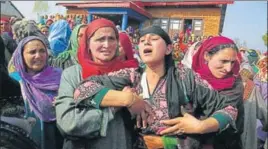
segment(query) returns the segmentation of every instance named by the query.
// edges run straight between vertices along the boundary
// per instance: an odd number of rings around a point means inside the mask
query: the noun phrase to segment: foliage
[[[262,36],[262,38],[264,42],[264,43],[267,47],[268,41],[268,33],[266,33],[266,34]]]

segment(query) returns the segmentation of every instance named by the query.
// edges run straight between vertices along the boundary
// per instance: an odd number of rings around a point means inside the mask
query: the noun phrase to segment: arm
[[[80,70],[75,68],[79,66],[73,66],[63,71],[63,72],[57,98],[56,99],[56,105],[55,103],[57,123],[60,130],[67,136],[92,138],[106,135],[106,131],[108,122],[113,119],[112,113],[109,108],[97,109],[84,103],[78,104],[74,101],[74,97],[73,93],[74,93],[76,87],[78,86],[82,79],[81,78]]]
[[[268,125],[267,110],[267,105],[264,101],[259,90],[257,89],[259,88],[255,88],[252,93],[253,94],[255,94],[256,105],[257,113],[257,120],[258,118],[261,122],[263,126],[263,130],[267,132],[268,130]]]
[[[134,76],[134,69],[124,69],[117,72],[109,73],[108,75],[98,76],[94,76],[90,77],[85,81],[80,84],[77,88],[74,93],[74,98],[77,103],[78,104],[82,102],[87,104],[96,108],[105,107],[125,107],[131,104],[134,99],[135,101],[138,97],[128,92],[122,92],[121,90],[126,86],[133,86],[134,78],[130,76]]]

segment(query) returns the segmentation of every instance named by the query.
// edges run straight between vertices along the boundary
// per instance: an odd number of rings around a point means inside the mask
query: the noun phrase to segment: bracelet
[[[135,96],[133,92],[132,94],[132,98],[131,102],[127,107],[129,108],[133,105],[135,101]]]

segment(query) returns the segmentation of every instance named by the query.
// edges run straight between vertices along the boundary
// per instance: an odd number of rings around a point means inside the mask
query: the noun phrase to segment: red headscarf
[[[128,33],[120,32],[119,35],[119,41],[121,45],[122,46],[127,58],[127,60],[133,60],[134,58],[133,54],[134,54],[132,47],[132,45],[128,35],[126,34]]]
[[[193,57],[192,69],[200,75],[202,79],[203,79],[209,82],[212,87],[216,90],[221,90],[225,89],[232,88],[237,76],[239,72],[239,64],[238,60],[235,61],[234,66],[232,69],[232,70],[231,74],[230,74],[224,78],[219,79],[219,78],[214,77],[213,75],[206,64],[205,63],[204,55],[206,51],[209,51],[218,46],[224,44],[235,44],[231,39],[221,36],[217,36],[219,37],[213,37],[204,41],[197,52]]]
[[[0,21],[2,22],[9,23],[9,19],[7,18],[1,18]]]
[[[92,60],[92,56],[90,52],[88,52],[89,50],[87,42],[89,38],[91,38],[96,31],[100,28],[105,27],[110,27],[114,29],[117,38],[118,40],[118,32],[113,22],[109,20],[103,18],[92,21],[89,25],[88,23],[88,25],[85,32],[85,36],[83,36],[79,43],[78,56],[78,61],[82,68],[82,76],[84,79],[90,76],[95,75],[99,75],[119,70],[125,68],[133,68],[138,67],[138,62],[135,60],[131,60],[123,61],[123,62],[115,58],[108,63],[104,64],[100,64],[95,62]]]
[[[187,49],[187,44],[186,46],[183,42],[184,38],[184,34],[182,31],[179,35],[179,44],[180,50],[184,53],[185,53]]]

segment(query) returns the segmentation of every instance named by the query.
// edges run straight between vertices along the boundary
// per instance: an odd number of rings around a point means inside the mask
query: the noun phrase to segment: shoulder
[[[197,85],[200,85],[204,87],[208,88],[212,90],[213,89],[209,83],[205,80],[201,78],[201,76],[197,73],[196,73],[191,69],[187,67],[184,65],[178,65],[177,70],[178,75],[181,80],[188,81],[187,83],[193,84],[193,83]]]
[[[77,75],[75,74],[81,74],[81,67],[78,63],[77,65],[70,66],[70,67],[63,70],[63,74],[68,75],[75,75],[73,74]]]
[[[70,83],[75,85],[75,86],[79,84],[82,80],[81,71],[81,66],[77,64],[78,65],[75,65],[65,69],[64,71],[63,69],[62,78],[61,84],[64,81],[71,82],[73,83]]]

